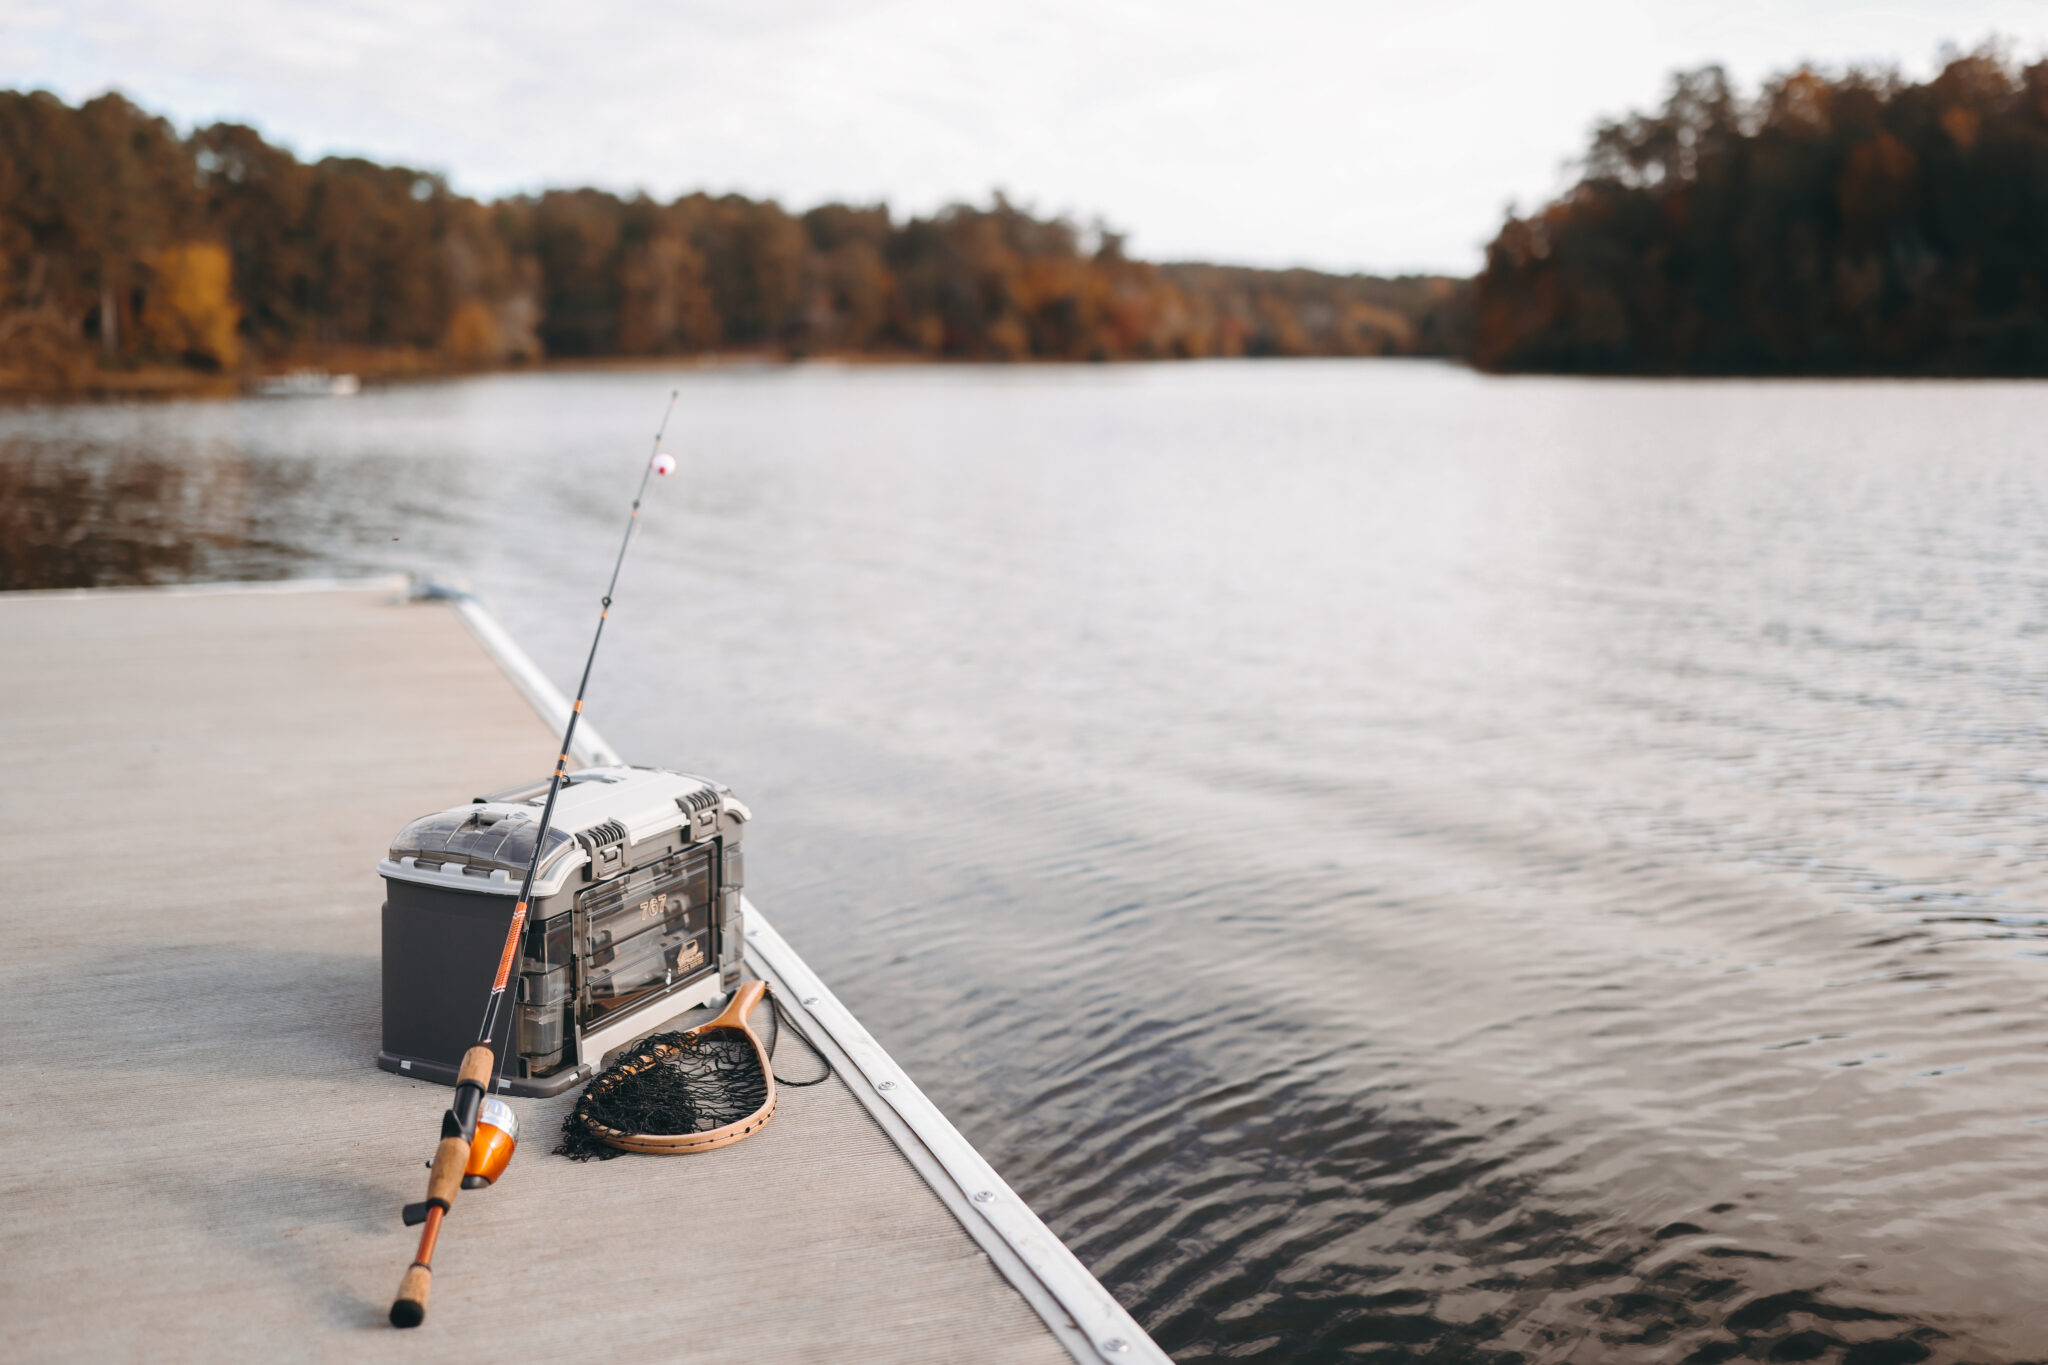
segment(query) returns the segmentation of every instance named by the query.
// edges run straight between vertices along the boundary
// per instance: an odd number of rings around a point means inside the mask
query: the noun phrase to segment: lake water
[[[594,681],[591,718],[635,759],[719,776],[751,803],[750,891],[794,943],[1165,1348],[1184,1361],[2003,1361],[2047,1356],[2048,1129],[2048,385],[1502,380],[1430,363],[1379,360],[1063,368],[777,368],[511,376],[373,392],[356,399],[0,411],[0,579],[10,587],[412,571],[466,579],[559,682],[571,687],[623,516],[669,386],[681,475],[654,487]]]

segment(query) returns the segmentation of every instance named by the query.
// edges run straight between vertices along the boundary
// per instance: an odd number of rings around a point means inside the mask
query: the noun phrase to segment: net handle
[[[697,1029],[705,1030],[720,1028],[748,1028],[748,1019],[767,991],[766,983],[758,980],[744,982],[736,991],[732,999],[721,1013]]]

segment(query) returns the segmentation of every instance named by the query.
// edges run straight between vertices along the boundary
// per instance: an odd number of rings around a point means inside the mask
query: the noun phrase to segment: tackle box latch
[[[717,792],[709,786],[696,791],[674,797],[674,802],[683,816],[681,831],[685,839],[694,842],[711,837],[715,833],[719,813]]]
[[[622,823],[615,819],[606,821],[575,836],[588,853],[591,861],[591,874],[593,879],[600,880],[624,870],[626,865],[625,848],[628,832]]]

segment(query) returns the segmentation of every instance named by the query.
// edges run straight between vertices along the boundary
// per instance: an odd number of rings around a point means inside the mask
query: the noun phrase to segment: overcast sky
[[[795,208],[834,198],[918,211],[999,188],[1036,209],[1109,220],[1143,257],[1469,273],[1511,199],[1528,208],[1558,190],[1594,119],[1658,101],[1671,69],[1720,60],[1746,85],[1802,61],[1895,63],[1925,75],[1945,41],[1968,47],[1999,33],[2027,58],[2048,49],[2048,7],[2036,0],[1687,0],[1631,4],[1613,0],[1457,0],[1332,3],[1099,0],[742,0],[722,2],[350,0],[6,0],[0,15],[0,85],[49,89],[74,102],[112,87],[185,127],[222,118],[248,122],[305,157],[344,151],[438,170],[477,196],[577,183],[670,196],[696,187],[774,197]]]

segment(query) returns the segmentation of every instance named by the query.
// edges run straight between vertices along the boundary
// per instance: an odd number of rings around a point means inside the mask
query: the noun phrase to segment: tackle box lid
[[[635,844],[676,830],[712,808],[743,823],[751,814],[723,785],[704,778],[661,769],[616,765],[586,768],[564,775],[534,888],[535,899],[556,893],[600,849],[614,843]],[[548,785],[546,780],[475,798],[470,803],[416,819],[398,833],[378,871],[385,877],[489,894],[516,894],[531,856]]]

